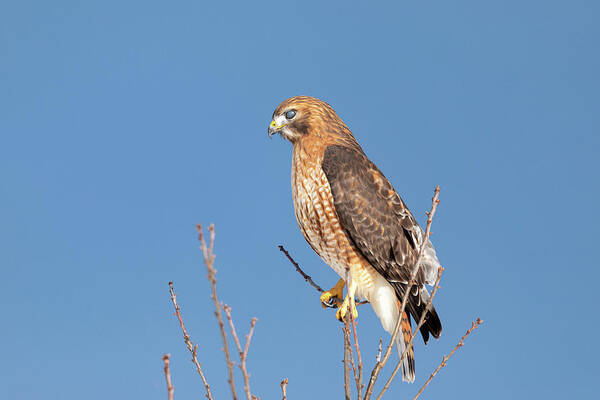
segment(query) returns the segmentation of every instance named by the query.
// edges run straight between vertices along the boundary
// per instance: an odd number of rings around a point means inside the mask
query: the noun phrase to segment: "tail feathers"
[[[437,339],[441,336],[442,328],[441,322],[435,309],[432,305],[427,313],[426,320],[423,326]],[[427,344],[427,341],[424,342]]]
[[[399,357],[401,357],[410,342],[412,331],[410,320],[408,313],[405,311],[402,316],[401,325],[402,334],[397,336],[396,340]],[[412,343],[406,355],[402,361],[401,369],[402,371],[402,380],[410,383],[414,382],[415,376],[415,366],[414,351]]]
[[[421,327],[420,330],[424,343],[427,344],[429,339],[430,332],[436,339],[439,338],[442,332],[442,327],[441,322],[435,309],[432,304],[427,313],[425,321]],[[424,287],[417,292],[410,296],[406,308],[412,316],[415,321],[419,321],[429,299],[429,294],[426,288]],[[404,289],[400,286],[396,288],[399,298],[402,298]]]
[[[442,330],[441,322],[437,313],[433,305],[432,304],[427,313],[425,321],[420,330],[425,344],[427,344],[429,337],[430,332],[436,339],[440,337]],[[428,290],[423,286],[419,291],[418,306],[414,307],[416,314],[412,314],[416,321],[425,309],[425,307],[430,297]]]

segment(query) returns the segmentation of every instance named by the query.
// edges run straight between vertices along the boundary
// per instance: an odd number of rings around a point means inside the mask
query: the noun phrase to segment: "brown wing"
[[[323,169],[329,182],[334,200],[335,209],[341,224],[356,247],[370,263],[395,289],[399,298],[404,294],[413,267],[416,261],[420,235],[420,227],[397,193],[384,175],[361,151],[343,146],[334,145],[326,148],[322,164]],[[415,279],[416,283],[409,298],[408,309],[415,320],[418,320],[425,305],[421,298],[419,289],[423,287],[425,280],[424,271],[420,268]],[[427,317],[427,323],[420,329],[426,343],[430,332],[437,338],[441,332],[441,324],[433,307]]]

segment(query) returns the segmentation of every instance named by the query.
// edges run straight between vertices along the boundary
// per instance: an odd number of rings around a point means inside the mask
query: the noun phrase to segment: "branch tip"
[[[447,356],[443,356],[441,363],[438,366],[433,372],[412,400],[417,400],[422,393],[432,380],[442,368],[446,366],[449,359],[459,348],[463,346],[466,338],[476,329],[481,325],[483,321],[479,317],[474,321],[473,321],[471,326],[462,337],[458,343],[454,348]]]
[[[168,400],[173,400],[173,396],[174,388],[172,384],[170,372],[170,354],[165,354],[162,358],[164,365],[164,370],[167,388],[168,396]]]

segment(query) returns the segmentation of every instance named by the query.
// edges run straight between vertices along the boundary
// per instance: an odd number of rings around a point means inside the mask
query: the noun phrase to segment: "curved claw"
[[[321,304],[323,308],[338,308],[341,303],[341,301],[337,296],[333,296],[328,299],[321,298]]]
[[[343,294],[343,290],[345,285],[345,281],[341,278],[336,284],[336,285],[329,290],[322,293],[320,297],[321,305],[324,308],[338,308],[342,304]]]

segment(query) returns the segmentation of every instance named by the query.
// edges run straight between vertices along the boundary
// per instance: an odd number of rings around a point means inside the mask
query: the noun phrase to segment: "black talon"
[[[336,302],[337,296],[336,296],[329,298],[330,299],[326,302],[323,302],[324,305],[329,308],[337,308],[337,300]]]

